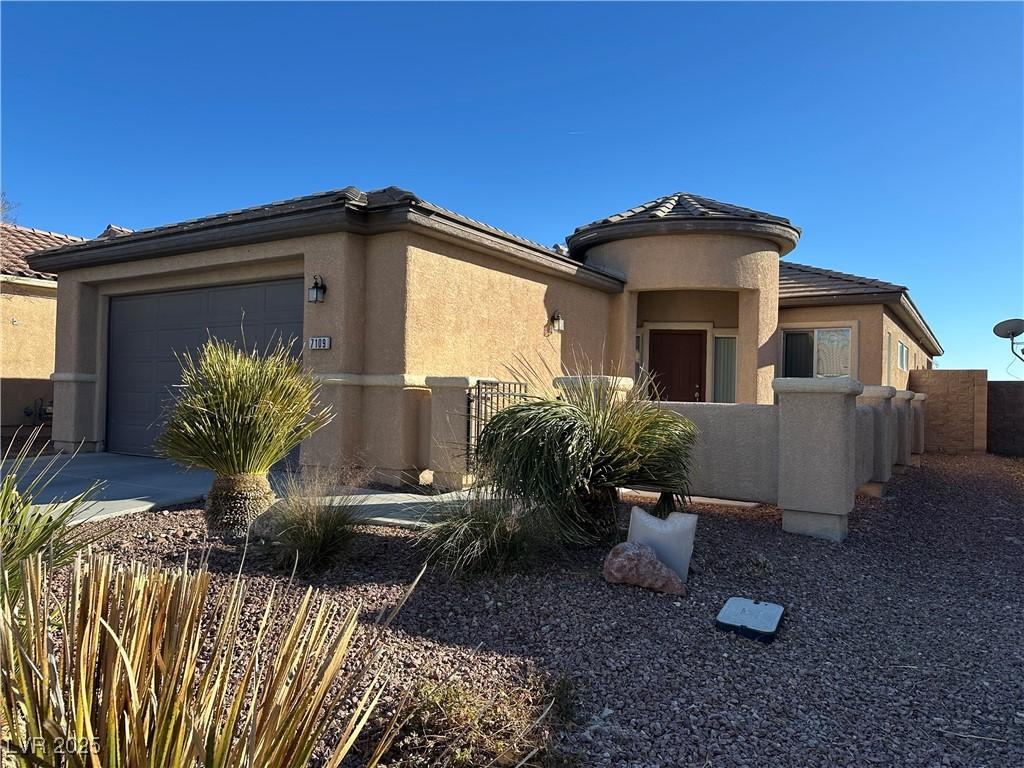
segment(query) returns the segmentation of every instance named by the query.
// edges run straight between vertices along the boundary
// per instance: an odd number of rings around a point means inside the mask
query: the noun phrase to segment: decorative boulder
[[[605,579],[611,584],[628,584],[670,594],[686,596],[686,587],[673,571],[660,561],[651,547],[633,542],[624,542],[615,546],[604,559],[603,572]]]
[[[660,561],[672,569],[683,583],[687,581],[690,561],[692,555],[698,516],[693,514],[673,512],[665,519],[655,517],[639,507],[634,506],[632,510],[627,541],[650,546]]]

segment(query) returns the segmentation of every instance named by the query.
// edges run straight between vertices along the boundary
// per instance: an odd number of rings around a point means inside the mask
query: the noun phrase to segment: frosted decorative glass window
[[[898,344],[898,366],[900,370],[905,371],[909,370],[909,349],[901,340]]]
[[[834,377],[851,375],[852,341],[851,327],[784,331],[783,361],[783,376],[788,377]]]
[[[816,365],[815,371],[817,377],[849,376],[851,367],[851,333],[849,328],[838,328],[834,329],[816,329],[815,349]]]

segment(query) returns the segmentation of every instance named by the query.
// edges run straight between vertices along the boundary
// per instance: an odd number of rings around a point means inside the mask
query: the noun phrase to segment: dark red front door
[[[649,334],[649,368],[654,385],[661,400],[673,402],[706,402],[705,384],[706,362],[706,332],[701,330],[651,330]]]

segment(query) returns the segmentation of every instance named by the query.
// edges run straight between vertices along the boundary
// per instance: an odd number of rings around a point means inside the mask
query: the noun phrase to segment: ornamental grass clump
[[[305,768],[316,754],[317,765],[336,768],[349,753],[380,700],[386,683],[379,672],[380,635],[375,635],[357,651],[351,649],[359,608],[343,609],[308,589],[296,604],[286,606],[278,592],[250,605],[244,578],[215,591],[206,567],[166,569],[137,563],[117,566],[108,554],[76,559],[70,573],[63,602],[52,594],[49,573],[38,556],[23,563],[25,599],[17,611],[6,593],[0,594],[0,752],[25,765],[60,765],[76,768]],[[397,715],[379,732],[379,741],[361,765],[375,767],[396,733]]]
[[[60,454],[44,458],[42,448],[36,455],[31,455],[31,446],[35,444],[41,428],[36,428],[18,451],[12,456],[10,447],[3,456],[5,467],[0,483],[0,589],[11,591],[11,602],[17,602],[21,589],[20,561],[41,552],[49,564],[58,567],[71,562],[77,552],[89,544],[91,540],[81,527],[72,525],[73,521],[88,509],[100,483],[94,483],[81,494],[49,504],[37,504],[37,500],[58,477],[62,469],[70,459]],[[19,477],[23,481],[19,490]]]
[[[266,538],[270,541],[267,546],[278,567],[307,574],[321,572],[335,565],[343,558],[356,535],[359,521],[359,507],[367,502],[366,494],[351,493],[352,478],[348,481],[338,494],[340,478],[324,469],[309,468],[286,476],[281,486],[282,497],[267,514]]]
[[[564,541],[585,545],[615,537],[617,530],[617,488],[635,486],[657,487],[680,502],[689,494],[692,453],[697,433],[693,423],[650,398],[650,378],[642,374],[630,389],[621,392],[596,377],[568,377],[559,397],[536,397],[512,405],[493,415],[481,432],[476,457],[482,478],[502,496],[522,500],[532,508],[548,510]]]
[[[208,527],[213,535],[244,536],[248,525],[271,506],[275,497],[268,480],[268,472],[306,438],[333,419],[330,408],[317,406],[318,382],[290,353],[290,346],[281,341],[261,352],[239,348],[229,341],[210,338],[194,357],[188,351],[178,356],[182,369],[182,383],[176,387],[166,412],[164,430],[155,442],[158,453],[184,466],[206,468],[217,474],[206,500],[205,513]]]

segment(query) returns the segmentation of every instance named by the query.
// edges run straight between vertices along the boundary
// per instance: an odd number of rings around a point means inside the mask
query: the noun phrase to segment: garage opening
[[[161,413],[172,387],[180,383],[180,369],[175,354],[198,349],[210,335],[242,344],[242,339],[250,350],[255,345],[261,349],[280,338],[287,342],[295,338],[293,353],[298,356],[302,351],[304,287],[302,278],[116,297],[110,299],[108,352],[106,449],[111,452],[150,456],[154,454],[153,443],[160,430]]]

